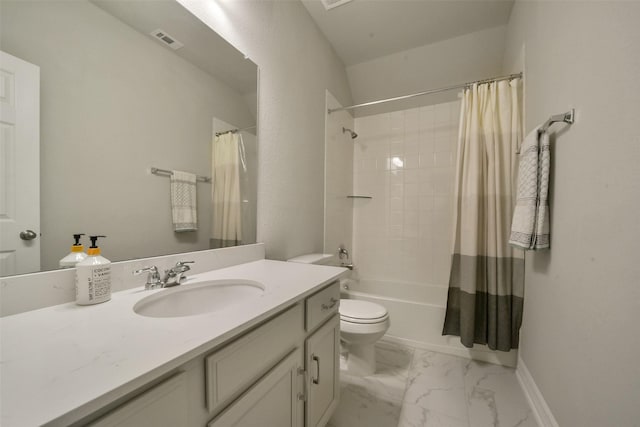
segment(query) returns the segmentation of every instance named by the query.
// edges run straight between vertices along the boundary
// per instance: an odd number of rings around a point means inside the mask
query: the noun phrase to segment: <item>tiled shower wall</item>
[[[354,164],[354,194],[373,197],[354,200],[354,261],[360,278],[382,280],[389,280],[446,286],[449,274],[452,233],[453,190],[460,101],[456,101],[401,111],[356,118],[355,129],[359,136],[355,141]]]

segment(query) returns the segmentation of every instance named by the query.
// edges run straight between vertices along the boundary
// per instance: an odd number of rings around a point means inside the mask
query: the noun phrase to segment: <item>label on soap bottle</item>
[[[110,298],[111,284],[111,274],[110,265],[105,266],[98,266],[92,269],[91,275],[90,286],[93,291],[93,299],[96,300],[102,301]]]
[[[105,265],[98,265],[87,267],[77,269],[76,280],[76,302],[81,305],[95,304],[107,301],[111,298],[111,273],[110,264]]]

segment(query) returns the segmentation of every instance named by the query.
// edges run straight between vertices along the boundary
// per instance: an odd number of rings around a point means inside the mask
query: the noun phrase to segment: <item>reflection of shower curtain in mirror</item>
[[[237,133],[227,133],[214,138],[212,148],[212,225],[211,248],[218,248],[240,245],[242,241],[241,177],[246,173],[244,150],[241,136]]]

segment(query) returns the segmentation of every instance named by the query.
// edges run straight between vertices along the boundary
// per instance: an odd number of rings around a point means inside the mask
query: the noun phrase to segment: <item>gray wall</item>
[[[526,127],[529,131],[551,115],[575,106],[577,113],[576,123],[564,132],[560,124],[552,145],[551,220],[551,250],[527,254],[525,302],[520,354],[560,426],[638,426],[640,387],[640,262],[640,235],[638,221],[640,209],[640,134],[638,126],[640,105],[640,2],[541,2],[517,1],[508,26],[505,72],[521,70],[524,59]]]
[[[399,96],[495,76],[500,74],[504,50],[506,26],[499,26],[393,54],[348,67],[347,72],[355,103],[362,103],[374,100]],[[443,93],[414,98],[407,101],[393,102],[379,106],[356,109],[354,113],[357,117],[441,103],[456,100],[458,91],[454,90]]]
[[[273,259],[284,259],[305,253],[323,251],[323,235],[325,90],[330,90],[342,104],[351,104],[351,95],[343,65],[299,1],[263,1],[207,2],[196,0],[179,0],[232,44],[249,56],[260,68],[259,110],[258,241],[266,243],[267,257]]]
[[[148,37],[137,32],[88,2],[2,2],[2,50],[41,66],[41,154],[42,268],[48,269],[57,267],[58,260],[67,254],[75,232],[108,235],[102,244],[104,255],[113,261],[209,248],[209,224],[210,184],[198,184],[199,232],[178,234],[172,231],[169,203],[169,179],[148,174],[149,166],[189,171],[210,176],[210,143],[212,136],[212,118],[216,116],[241,126],[255,124],[255,119],[242,96]]]

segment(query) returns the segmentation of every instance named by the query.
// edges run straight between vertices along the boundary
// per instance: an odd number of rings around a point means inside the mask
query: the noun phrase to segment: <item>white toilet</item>
[[[344,351],[342,363],[348,372],[354,375],[370,375],[374,373],[376,364],[374,344],[388,331],[390,323],[388,312],[384,307],[378,304],[362,300],[348,299],[341,299],[339,309],[340,316],[341,344]],[[311,264],[335,265],[334,256],[330,254],[308,254],[289,259],[288,261]]]

